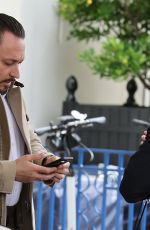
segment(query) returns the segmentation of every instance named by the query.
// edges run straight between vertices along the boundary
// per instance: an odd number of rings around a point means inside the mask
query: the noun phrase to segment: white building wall
[[[66,41],[66,37],[68,32],[68,27],[67,23],[62,23],[57,15],[57,0],[0,0],[1,12],[10,14],[20,20],[26,31],[26,58],[21,68],[21,79],[25,85],[23,91],[27,106],[29,115],[34,127],[45,126],[52,120],[56,121],[56,119],[61,113],[62,107],[62,103],[65,99],[67,95],[66,86],[66,80],[70,75],[74,75],[77,79],[79,87],[76,93],[76,97],[79,103],[102,104],[108,104],[121,105],[127,100],[126,82],[115,82],[111,80],[100,79],[98,76],[92,76],[91,72],[85,64],[78,61],[77,56],[80,51],[87,47],[88,44],[78,43],[74,40]],[[139,81],[138,83],[139,88],[135,96],[138,104],[143,105],[143,86]]]

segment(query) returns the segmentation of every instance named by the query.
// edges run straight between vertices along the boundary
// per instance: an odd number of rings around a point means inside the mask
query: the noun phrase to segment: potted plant
[[[71,26],[71,29],[69,34],[69,38],[75,38],[80,41],[84,40],[88,42],[90,41],[97,40],[100,44],[100,49],[99,51],[89,48],[80,54],[80,60],[84,62],[89,66],[93,73],[103,78],[104,77],[114,79],[114,80],[121,79],[125,80],[139,78],[145,88],[150,89],[150,76],[149,72],[150,68],[150,1],[148,0],[78,0],[74,1],[66,0],[60,0],[59,11],[59,15],[69,22]]]

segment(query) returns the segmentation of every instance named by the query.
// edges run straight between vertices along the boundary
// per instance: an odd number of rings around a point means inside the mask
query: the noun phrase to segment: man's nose
[[[20,73],[19,64],[17,64],[14,66],[13,67],[10,74],[12,74],[10,75],[18,79],[20,77]]]

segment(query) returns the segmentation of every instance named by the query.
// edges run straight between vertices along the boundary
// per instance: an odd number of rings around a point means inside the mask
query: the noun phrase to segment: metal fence
[[[100,160],[99,164],[85,164],[84,160],[87,153],[85,149],[77,148],[74,153],[77,157],[77,163],[73,165],[75,185],[72,191],[72,196],[75,190],[76,202],[76,208],[75,212],[76,220],[76,227],[72,229],[68,229],[67,224],[68,223],[67,219],[70,213],[67,213],[67,207],[72,204],[73,197],[68,199],[67,194],[67,189],[68,183],[66,178],[61,183],[57,184],[52,188],[48,187],[41,182],[34,185],[34,200],[36,215],[36,230],[112,230],[132,230],[137,217],[140,204],[132,205],[134,204],[127,204],[121,196],[118,190],[124,168],[125,157],[132,155],[134,151],[102,149],[91,149]],[[150,226],[148,222],[148,211],[146,208],[141,224],[141,230],[146,230]],[[110,160],[115,158],[116,164],[112,164]],[[73,212],[73,210],[70,206],[69,212]]]

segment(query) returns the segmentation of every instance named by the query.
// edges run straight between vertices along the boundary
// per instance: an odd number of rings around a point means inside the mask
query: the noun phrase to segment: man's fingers
[[[146,129],[143,133],[143,134],[140,138],[140,145],[142,145],[146,140],[147,136],[147,132]]]
[[[147,130],[145,130],[144,133],[144,135],[147,135]]]
[[[38,165],[35,164],[34,166],[36,171],[37,171],[42,174],[49,174],[57,171],[57,168],[55,167],[50,167],[52,168]]]
[[[32,182],[35,180],[48,180],[54,177],[57,170],[57,168],[56,167],[50,168],[35,164],[35,163],[32,161],[41,159],[43,158],[43,154],[41,154],[37,153],[39,154],[29,155],[25,155],[17,159],[16,160],[16,178],[15,176],[16,181],[25,182],[23,183]]]
[[[45,161],[44,164],[44,165],[48,165],[47,164],[52,162],[55,161],[60,158],[60,157],[53,155],[51,156],[47,156]]]
[[[68,169],[70,165],[70,162],[67,162],[58,166],[58,169],[63,169],[67,168]]]
[[[54,178],[54,182],[58,182],[64,178],[69,172],[69,169],[70,163],[65,163],[64,165],[56,167],[47,167],[40,165],[34,163],[34,160],[36,163],[36,161],[44,158],[44,154],[40,153],[35,153],[37,154],[29,155],[25,155],[21,157],[16,160],[16,180],[19,181],[26,183],[27,182],[31,182],[35,180],[38,180],[47,181]],[[51,160],[49,159],[48,159],[49,161]]]
[[[45,181],[49,180],[55,177],[55,174],[46,175],[42,174],[37,174],[36,178],[34,179],[36,180],[40,181],[38,180]]]
[[[29,154],[22,156],[28,161],[33,161],[40,160],[44,158],[44,153],[38,153],[34,154],[31,155]]]
[[[61,182],[59,181],[65,178],[65,175],[63,174],[55,173],[55,175],[53,179],[54,182]]]

